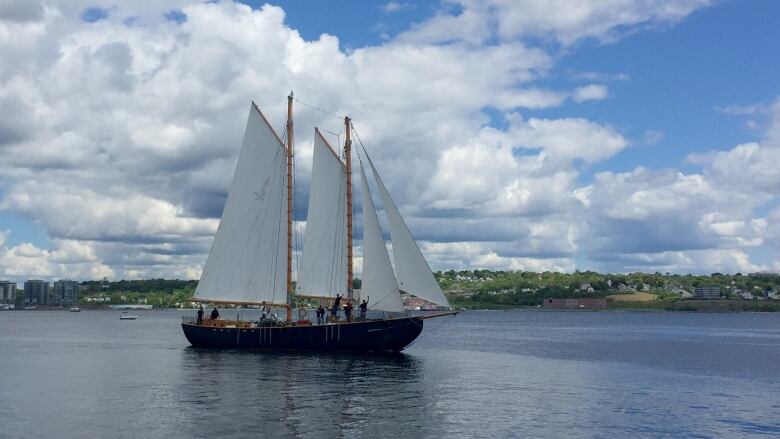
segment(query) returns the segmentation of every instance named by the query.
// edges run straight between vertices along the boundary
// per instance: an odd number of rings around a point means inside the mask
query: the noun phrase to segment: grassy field
[[[638,293],[621,294],[611,295],[606,298],[611,299],[617,302],[651,302],[656,300],[657,295],[649,293],[643,292],[636,292]]]

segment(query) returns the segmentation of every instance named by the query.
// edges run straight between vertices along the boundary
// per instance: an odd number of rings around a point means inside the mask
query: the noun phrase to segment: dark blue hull
[[[308,326],[241,328],[219,328],[183,323],[182,328],[187,339],[193,347],[240,349],[271,350],[353,351],[360,352],[401,351],[412,343],[422,331],[424,322],[419,316],[395,319]]]

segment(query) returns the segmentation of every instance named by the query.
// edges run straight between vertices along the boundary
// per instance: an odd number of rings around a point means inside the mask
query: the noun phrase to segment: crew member
[[[202,305],[199,304],[199,308],[197,312],[197,324],[200,325],[201,325],[203,320],[204,312]]]
[[[317,324],[320,325],[324,324],[325,317],[325,311],[321,303],[320,302],[318,309],[316,310],[317,320]]]
[[[367,298],[363,300],[359,306],[360,316],[360,320],[363,321],[366,319],[366,315],[367,311],[368,303],[370,296],[367,296]]]
[[[351,302],[352,301],[347,301],[346,305],[344,307],[345,317],[347,322],[351,322],[352,320],[352,316],[353,306]]]
[[[217,320],[219,317],[219,313],[216,307],[217,306],[215,306],[210,315],[210,319],[213,320]]]
[[[261,319],[264,320],[268,318],[271,318],[269,317],[271,314],[271,310],[270,306],[263,305],[262,308],[262,315]]]
[[[332,308],[331,313],[333,320],[337,322],[338,320],[338,314],[339,310],[340,302],[343,296],[337,294],[335,300],[334,299],[334,304]]]

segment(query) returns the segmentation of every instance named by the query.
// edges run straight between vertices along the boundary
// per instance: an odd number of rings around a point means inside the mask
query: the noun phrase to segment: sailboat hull
[[[263,350],[295,350],[373,352],[387,351],[398,352],[409,346],[421,334],[424,324],[423,319],[416,317],[336,324],[280,327],[236,328],[220,328],[182,323],[182,328],[187,339],[193,347],[208,348]]]

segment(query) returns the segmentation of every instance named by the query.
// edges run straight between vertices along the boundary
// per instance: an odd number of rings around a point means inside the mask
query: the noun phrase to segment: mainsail
[[[287,241],[286,234],[286,202],[287,190],[285,185],[287,152],[283,144],[254,103],[251,108],[244,138],[229,193],[218,229],[195,294],[196,299],[213,302],[286,304],[287,300],[287,286],[285,281]]]
[[[346,175],[344,165],[319,131],[315,129],[313,161],[307,221],[301,267],[298,276],[297,294],[302,296],[331,298],[347,292],[347,270]]]
[[[391,238],[396,277],[401,291],[412,294],[441,306],[451,307],[443,292],[434,277],[428,265],[378,174],[370,158],[364,150],[366,158],[376,181],[383,203],[389,226]]]
[[[370,309],[384,311],[398,312],[403,311],[403,305],[400,299],[398,286],[384,240],[363,167],[361,161],[361,188],[363,203],[363,269],[361,290],[369,297],[368,305]]]

